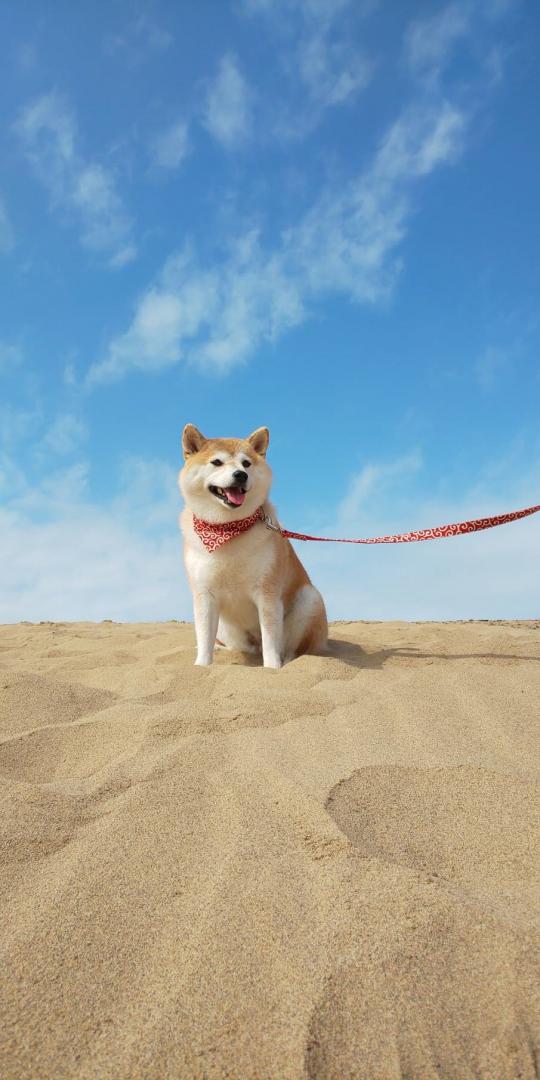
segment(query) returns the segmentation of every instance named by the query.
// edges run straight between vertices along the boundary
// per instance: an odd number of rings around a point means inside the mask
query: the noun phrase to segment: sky
[[[0,621],[191,619],[177,524],[181,429],[190,421],[209,436],[245,436],[261,425],[269,426],[274,499],[281,523],[296,531],[349,537],[398,532],[517,509],[540,502],[539,219],[540,131],[538,41],[540,10],[533,0],[409,0],[176,0],[87,2],[25,0],[1,6],[0,60]],[[333,619],[535,618],[540,616],[540,515],[490,532],[422,544],[378,547],[297,544]]]

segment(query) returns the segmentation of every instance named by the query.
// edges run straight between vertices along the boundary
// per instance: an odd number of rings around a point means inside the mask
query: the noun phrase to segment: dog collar
[[[240,535],[248,530],[259,521],[266,521],[263,507],[259,507],[257,511],[247,518],[221,523],[213,523],[207,522],[193,515],[193,528],[209,552],[213,552],[217,550],[230,540]]]

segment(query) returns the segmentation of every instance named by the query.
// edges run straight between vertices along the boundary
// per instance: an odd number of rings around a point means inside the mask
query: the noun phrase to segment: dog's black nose
[[[247,481],[248,477],[247,472],[240,470],[236,470],[233,474],[233,479],[239,484],[243,484]]]

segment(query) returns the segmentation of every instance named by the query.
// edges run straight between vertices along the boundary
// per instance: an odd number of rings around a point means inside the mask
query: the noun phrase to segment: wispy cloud
[[[305,544],[301,554],[311,576],[324,595],[332,618],[426,620],[483,618],[536,618],[540,610],[540,579],[536,571],[540,528],[540,514],[524,521],[477,534],[419,543],[362,547],[341,545],[338,559],[334,545]],[[528,470],[520,469],[516,480],[516,463],[512,453],[486,467],[477,466],[476,475],[459,496],[446,493],[445,477],[427,493],[419,454],[416,450],[393,461],[367,463],[357,475],[350,478],[348,495],[331,514],[323,507],[320,525],[316,529],[321,535],[359,537],[386,535],[500,513],[535,503],[540,477],[538,447],[530,453]],[[292,522],[287,527],[302,528],[302,522]]]
[[[351,478],[348,491],[337,507],[336,519],[341,527],[356,527],[363,516],[370,513],[370,505],[376,502],[378,506],[382,505],[389,493],[393,493],[397,485],[409,480],[419,472],[422,466],[422,454],[417,450],[390,462],[366,463],[357,475]]]
[[[345,104],[354,98],[370,81],[374,68],[374,63],[362,52],[345,41],[330,41],[327,30],[323,29],[313,33],[300,43],[298,52],[299,72],[312,98],[325,108]]]
[[[498,381],[500,377],[509,367],[513,358],[515,358],[516,350],[511,348],[502,348],[498,346],[488,345],[484,350],[476,362],[474,369],[477,380],[482,389],[486,391],[492,390]]]
[[[319,21],[330,21],[351,4],[351,0],[243,0],[243,7],[248,13],[269,14],[277,17],[282,15],[287,11],[297,11],[304,17]],[[359,10],[370,10],[376,6],[376,2],[363,2],[359,0],[358,6]]]
[[[8,401],[0,405],[0,445],[7,452],[23,457],[29,452],[35,462],[41,463],[52,455],[65,456],[74,454],[88,438],[88,428],[81,419],[69,412],[60,413],[51,421],[46,417],[41,403],[33,403],[29,400],[24,406],[18,406]]]
[[[0,196],[0,254],[10,252],[14,245],[15,234],[8,213],[4,200]]]
[[[75,117],[67,102],[56,93],[52,92],[36,99],[21,111],[15,125],[15,130],[21,140],[27,157],[41,180],[48,187],[55,199],[61,197],[65,189],[70,187],[71,173],[77,169],[76,140],[77,134]]]
[[[135,257],[136,251],[132,238],[132,224],[124,209],[113,171],[98,163],[85,160],[77,150],[78,138],[77,123],[73,112],[65,100],[53,91],[33,101],[20,114],[14,127],[25,153],[37,176],[50,193],[53,209],[59,213],[68,211],[69,216],[78,220],[81,228],[81,243],[89,250],[109,256],[110,266],[121,266]]]
[[[20,45],[16,55],[18,64],[22,72],[27,73],[31,72],[36,68],[38,61],[38,49],[35,41],[27,41]]]
[[[23,351],[21,346],[16,343],[5,341],[0,341],[0,374],[4,374],[12,371],[22,363],[23,357]]]
[[[48,619],[154,619],[191,617],[191,603],[181,568],[181,544],[176,522],[179,501],[174,470],[162,462],[130,460],[123,463],[118,480],[119,494],[98,506],[88,492],[88,469],[84,463],[50,473],[34,486],[18,471],[3,470],[0,458],[0,490],[6,478],[0,512],[0,622]]]
[[[273,250],[264,245],[257,230],[251,229],[233,243],[223,260],[202,267],[188,250],[168,260],[158,281],[141,297],[131,327],[111,341],[105,357],[93,366],[88,377],[91,383],[114,381],[131,370],[158,371],[184,360],[225,372],[246,359],[263,341],[274,341],[309,316],[311,302],[336,292],[357,302],[374,303],[388,296],[400,266],[394,252],[406,234],[414,183],[441,165],[454,161],[461,149],[466,122],[464,113],[445,102],[435,107],[409,107],[383,138],[370,167],[358,178],[321,196],[303,217],[282,234],[280,242]]]
[[[88,436],[88,429],[82,421],[72,414],[65,413],[57,416],[45,433],[38,447],[39,451],[61,455],[69,455],[76,451]]]
[[[227,53],[220,62],[217,74],[208,87],[204,112],[204,124],[211,135],[224,146],[229,149],[239,145],[248,135],[251,124],[251,92],[234,56]]]
[[[188,124],[182,120],[178,120],[155,135],[150,146],[150,151],[153,164],[162,169],[171,170],[177,169],[189,153],[189,147]]]
[[[481,11],[485,18],[494,21],[512,14],[517,11],[522,5],[522,0],[479,0]]]
[[[282,136],[302,136],[310,132],[328,108],[349,104],[370,81],[376,65],[374,61],[358,43],[352,30],[353,23],[345,17],[352,12],[356,20],[369,13],[376,3],[354,3],[350,0],[251,0],[244,0],[243,9],[248,15],[265,17],[267,29],[274,33],[280,44],[279,53],[284,73],[291,85],[298,84],[304,95],[290,107],[284,102],[273,103],[272,128],[275,134]]]
[[[188,257],[178,256],[167,263],[157,284],[149,289],[141,298],[131,325],[128,330],[111,341],[106,359],[91,368],[88,381],[94,383],[115,381],[131,370],[158,371],[175,364],[181,357],[184,340],[194,337],[208,318],[215,303],[216,275],[214,270],[205,274],[193,273]]]
[[[18,407],[9,401],[0,405],[0,444],[5,448],[10,448],[17,445],[22,439],[31,439],[34,428],[39,418],[39,412],[37,408],[25,407]]]
[[[430,15],[412,22],[407,31],[405,44],[407,61],[414,74],[436,76],[450,57],[457,43],[469,33],[471,25],[471,4],[457,1]]]
[[[136,251],[134,245],[129,241],[130,223],[125,215],[112,173],[99,165],[92,164],[81,166],[73,177],[72,198],[73,206],[79,211],[83,227],[82,234],[82,243],[91,250],[102,251],[113,249],[111,261],[114,266],[121,266],[135,257]]]
[[[438,85],[461,49],[460,59],[465,48],[483,73],[488,85],[496,83],[501,77],[502,63],[505,53],[504,42],[495,43],[492,38],[493,29],[497,23],[511,15],[520,6],[521,0],[454,0],[431,14],[419,17],[410,23],[405,36],[405,58],[410,71],[417,78],[431,87]]]
[[[372,172],[372,180],[383,185],[398,183],[427,175],[440,165],[454,162],[462,150],[467,117],[463,110],[443,100],[435,106],[414,106],[405,110],[399,120],[393,124],[383,141],[375,160]]]
[[[110,55],[121,55],[127,63],[133,66],[137,65],[153,55],[164,52],[172,45],[173,37],[169,32],[161,27],[146,14],[142,14],[126,25],[118,32],[108,34],[104,41],[104,51]]]

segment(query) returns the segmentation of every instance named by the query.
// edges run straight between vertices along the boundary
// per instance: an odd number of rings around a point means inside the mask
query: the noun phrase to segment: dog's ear
[[[200,450],[207,441],[204,435],[192,424],[188,424],[183,428],[182,439],[182,445],[184,456],[186,459]]]
[[[253,432],[248,438],[247,440],[251,445],[257,454],[264,457],[266,453],[269,443],[269,430],[265,427],[261,427]]]

